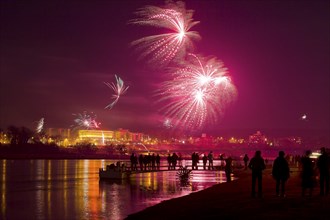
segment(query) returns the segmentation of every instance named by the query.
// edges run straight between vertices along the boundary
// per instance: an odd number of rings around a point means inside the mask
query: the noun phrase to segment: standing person
[[[219,155],[220,165],[220,169],[224,168],[223,167],[224,155],[225,154],[221,154]]]
[[[182,154],[181,153],[177,153],[179,154],[178,157],[178,166],[181,167],[182,165],[182,159],[183,161]]]
[[[197,165],[196,160],[196,154],[194,151],[191,157],[192,161],[192,170],[194,170]]]
[[[246,153],[243,159],[245,167],[245,170],[247,170],[249,158],[247,154]]]
[[[276,181],[276,195],[278,196],[285,197],[285,184],[289,176],[290,171],[288,162],[287,161],[284,157],[285,154],[284,151],[279,151],[279,155],[275,160],[273,165],[272,174],[274,178]],[[280,191],[280,185],[281,187],[281,194]]]
[[[142,172],[143,168],[143,155],[141,154],[140,153],[139,157],[138,161],[139,160],[140,169]]]
[[[206,170],[206,166],[208,158],[205,153],[203,157],[202,156],[203,165],[203,169]]]
[[[148,161],[148,155],[144,155],[143,159],[144,169],[146,172],[147,168],[149,162]]]
[[[310,157],[309,156],[311,155],[311,151],[309,149],[307,152],[306,150],[305,156],[301,158],[302,169],[301,173],[302,183],[302,195],[304,198],[306,189],[309,189],[309,197],[310,195],[311,197],[314,186],[314,166],[312,161]]]
[[[258,196],[261,197],[262,197],[262,171],[266,168],[264,160],[261,155],[261,151],[256,151],[255,154],[255,156],[251,159],[249,164],[248,166],[252,171],[252,194],[251,192],[252,197],[255,197],[255,190],[256,182],[258,179]]]
[[[161,159],[159,154],[157,154],[156,157],[156,162],[157,170],[160,170],[160,161]]]
[[[167,157],[168,166],[168,170],[170,170],[171,169],[172,159],[171,155],[169,153]]]
[[[225,167],[225,171],[227,182],[230,182],[231,181],[232,165],[232,159],[229,155],[229,157],[225,159],[225,164],[226,162]]]
[[[171,161],[172,159],[172,166],[174,170],[176,169],[176,165],[177,163],[178,157],[176,153],[173,153],[172,156]]]
[[[322,147],[321,150],[321,154],[318,159],[317,162],[317,166],[319,170],[320,178],[320,194],[321,196],[330,194],[329,193],[329,178],[330,174],[329,172],[330,160],[328,155],[324,147]]]
[[[156,155],[153,153],[151,157],[151,166],[152,168],[150,169],[155,170],[156,170]]]
[[[208,155],[209,164],[208,168],[209,170],[212,169],[213,170],[214,169],[213,164],[213,160],[214,158],[213,153],[211,150],[210,153]]]
[[[152,157],[151,153],[148,153],[147,160],[147,164],[148,170],[151,170],[152,168],[151,164],[152,166]]]

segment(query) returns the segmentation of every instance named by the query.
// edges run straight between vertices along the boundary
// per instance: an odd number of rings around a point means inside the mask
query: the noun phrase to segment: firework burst
[[[36,133],[40,133],[43,129],[44,125],[44,118],[42,118],[37,122]]]
[[[135,13],[140,17],[131,21],[128,23],[134,24],[150,26],[166,29],[168,32],[163,34],[148,36],[132,42],[132,45],[136,47],[141,54],[141,58],[148,58],[151,63],[156,62],[162,64],[166,64],[177,58],[181,58],[185,56],[187,51],[193,48],[192,39],[200,39],[200,35],[194,31],[189,30],[200,22],[192,20],[193,10],[185,10],[185,4],[182,2],[171,2],[166,5],[166,7],[162,8],[154,6],[146,6]]]
[[[115,74],[116,82],[117,83],[110,83],[104,82],[104,84],[108,86],[108,87],[114,91],[114,94],[112,96],[113,101],[104,108],[106,109],[112,109],[113,107],[118,101],[121,95],[122,95],[126,92],[129,87],[124,85],[124,81],[119,77],[116,75]]]
[[[99,127],[101,123],[97,122],[96,120],[97,116],[93,112],[89,113],[86,111],[82,112],[84,113],[72,114],[76,117],[74,120],[75,124],[76,122],[75,128],[80,129],[78,128],[89,129],[95,129],[99,128]]]
[[[205,62],[195,55],[191,54],[192,60],[184,67],[173,73],[173,80],[166,81],[161,85],[161,89],[155,94],[161,96],[160,101],[166,103],[161,109],[165,114],[166,117],[172,118],[172,123],[176,126],[188,128],[201,128],[207,123],[215,123],[222,114],[226,106],[236,98],[236,87],[231,83],[231,79],[227,75],[227,70],[220,61],[215,58],[205,60]]]
[[[169,129],[173,127],[171,120],[172,119],[166,118],[165,119],[163,122],[163,127],[166,127],[164,128]]]

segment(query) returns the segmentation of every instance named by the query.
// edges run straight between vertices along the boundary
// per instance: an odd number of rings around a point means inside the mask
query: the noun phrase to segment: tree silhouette
[[[33,136],[33,132],[29,129],[25,127],[21,127],[19,128],[15,126],[9,126],[7,129],[8,132],[7,132],[10,139],[10,144],[13,145],[22,145],[27,143],[29,139]]]

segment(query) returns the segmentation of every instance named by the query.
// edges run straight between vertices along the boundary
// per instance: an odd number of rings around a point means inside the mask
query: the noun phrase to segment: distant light
[[[308,115],[304,114],[301,116],[301,120],[307,120],[307,116]]]

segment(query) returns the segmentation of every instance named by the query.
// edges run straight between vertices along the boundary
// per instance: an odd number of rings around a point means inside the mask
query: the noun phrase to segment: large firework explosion
[[[162,34],[147,36],[132,42],[132,45],[136,47],[141,54],[141,57],[147,57],[152,65],[156,63],[158,67],[161,64],[167,64],[174,59],[179,59],[185,56],[187,51],[193,48],[192,40],[201,38],[197,32],[189,30],[194,26],[200,22],[192,20],[193,10],[185,10],[185,4],[182,2],[169,2],[164,8],[153,6],[147,6],[138,10],[136,13],[139,18],[130,21],[129,23],[134,24],[150,26],[161,28],[167,30],[167,32]]]
[[[129,22],[135,24],[152,26],[165,29],[170,31],[163,34],[148,36],[135,41],[132,44],[142,51],[141,56],[148,59],[151,64],[160,67],[166,64],[173,69],[171,79],[166,81],[161,84],[160,88],[156,93],[159,102],[163,103],[161,109],[171,126],[189,129],[198,129],[207,124],[216,122],[223,113],[226,106],[236,98],[237,92],[235,87],[232,83],[227,71],[222,62],[215,58],[209,59],[203,59],[193,54],[189,53],[192,49],[192,40],[200,38],[199,33],[189,30],[199,22],[192,19],[193,11],[185,9],[185,5],[182,1],[176,2],[170,1],[165,7],[149,6],[142,8],[135,13],[140,17]]]
[[[159,101],[165,104],[163,106],[160,110],[164,112],[165,116],[173,119],[172,123],[179,127],[194,128],[202,127],[207,123],[214,123],[223,113],[225,107],[236,98],[236,89],[231,80],[227,74],[227,70],[223,65],[223,63],[215,58],[207,59],[203,60],[195,55],[191,54],[191,58],[190,62],[180,69],[179,69],[173,73],[173,80],[163,82],[156,94],[161,97]]]

